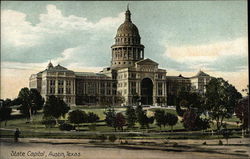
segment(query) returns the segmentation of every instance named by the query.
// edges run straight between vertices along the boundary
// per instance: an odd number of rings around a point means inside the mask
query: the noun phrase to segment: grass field
[[[114,132],[114,128],[106,126],[106,124],[103,120],[105,119],[104,111],[105,113],[105,108],[93,108],[75,107],[72,109],[81,109],[87,113],[92,112],[96,114],[100,117],[100,122],[97,122],[93,128],[90,123],[86,123],[80,124],[80,131],[75,132],[61,131],[59,130],[58,126],[51,128],[46,128],[41,122],[43,115],[41,112],[33,116],[33,123],[26,123],[27,119],[23,118],[17,119],[13,119],[8,121],[6,126],[2,123],[1,127],[5,129],[16,129],[17,127],[22,131],[24,136],[39,137],[48,137],[65,138],[63,137],[70,138],[88,138],[92,136],[91,134],[100,133],[107,133]],[[136,136],[138,135],[132,136],[126,135],[122,137],[134,137],[138,138],[142,137],[157,138],[180,138],[178,139],[185,138],[200,138],[203,136],[191,135],[186,136],[184,135],[176,135],[175,136],[176,132],[181,132],[185,131],[180,119],[177,124],[173,127],[174,133],[170,133],[171,127],[168,126],[159,128],[155,123],[149,125],[149,128],[141,129],[139,124],[137,122],[134,129],[126,129],[126,126],[124,132],[146,132],[152,135],[140,136]],[[147,108],[147,116],[153,116],[154,112],[160,108]],[[12,135],[14,131],[0,130],[1,136]],[[125,113],[126,108],[115,108],[115,111]],[[237,119],[238,118],[234,118],[226,120],[227,122],[236,123]],[[168,113],[176,114],[176,111],[172,109],[165,109]],[[236,124],[232,125],[228,124],[228,128],[237,128]],[[210,128],[215,129],[215,124],[212,124]],[[67,114],[65,118],[61,118],[61,120],[67,120]]]

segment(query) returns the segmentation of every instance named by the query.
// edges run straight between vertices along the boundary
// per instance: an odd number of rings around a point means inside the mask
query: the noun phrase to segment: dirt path
[[[224,145],[219,146],[216,140],[208,140],[206,145],[202,145],[203,140],[173,140],[169,141],[163,140],[128,140],[128,144],[122,145],[118,143],[113,144],[108,142],[102,143],[90,143],[90,140],[86,139],[45,139],[30,138],[26,139],[21,139],[19,143],[15,143],[10,139],[0,139],[1,143],[0,152],[0,158],[3,159],[73,159],[164,159],[202,159],[222,159],[235,158],[247,159],[250,155],[249,139],[231,139],[229,143],[235,143],[227,146]],[[173,143],[178,143],[177,145],[173,146]]]

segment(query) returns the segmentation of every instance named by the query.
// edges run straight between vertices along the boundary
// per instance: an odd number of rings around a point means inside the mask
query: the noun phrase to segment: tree
[[[92,130],[96,130],[96,124],[95,123],[99,120],[99,116],[96,114],[92,112],[89,112],[87,115],[87,121],[88,123],[92,123],[93,124],[89,125],[89,129]]]
[[[143,127],[147,126],[145,127],[149,128],[149,124],[152,123],[153,123],[154,119],[155,118],[151,117],[150,118],[145,114],[147,114],[146,111],[142,114],[141,115],[139,118],[139,123],[141,126],[141,128],[145,128]]]
[[[107,126],[114,127],[115,127],[115,122],[116,114],[114,110],[115,109],[111,107],[107,107],[109,108],[103,113],[106,115],[105,121],[107,125]]]
[[[196,123],[196,119],[197,121],[198,116],[193,110],[189,110],[185,112],[183,116],[183,120],[182,120],[184,128],[188,130],[197,130]]]
[[[201,118],[199,117],[196,122],[197,123],[197,127],[199,130],[203,130],[203,131],[209,128],[210,128],[210,120],[205,118]]]
[[[149,123],[150,123],[152,119],[150,120],[151,119],[147,117],[147,112],[142,109],[142,105],[141,107],[140,105],[136,107],[136,112],[135,110],[138,123],[142,126],[140,127],[143,128],[146,126],[148,129],[149,127]]]
[[[119,92],[115,97],[115,104],[122,105],[120,104],[124,103],[125,99]]]
[[[145,123],[145,111],[143,110],[141,105],[138,105],[136,108],[135,113],[136,111],[136,115],[137,121],[141,126],[142,127],[144,127]]]
[[[69,112],[68,120],[72,123],[75,124],[77,124],[78,129],[79,131],[79,124],[86,122],[88,117],[86,113],[83,111],[79,110],[76,110]]]
[[[9,99],[5,99],[7,100],[1,100],[1,104],[2,103],[0,107],[0,122],[5,121],[5,126],[7,125],[7,121],[10,119],[12,110],[9,106],[10,106],[11,102],[11,100]]]
[[[87,121],[90,123],[94,123],[98,121],[99,120],[99,116],[96,114],[92,112],[89,112],[87,115]]]
[[[154,117],[156,121],[156,125],[160,127],[160,129],[162,125],[165,125],[165,120],[166,122],[165,117],[165,111],[162,109],[157,109],[154,114]]]
[[[126,124],[126,120],[123,114],[121,113],[117,113],[115,119],[115,129],[117,126],[118,130],[122,130],[123,132],[123,126],[127,125]]]
[[[31,122],[32,118],[32,106],[33,108],[31,93],[27,87],[24,87],[26,88],[22,88],[19,92],[18,97],[20,99],[21,103],[20,112],[26,116],[27,118],[28,120],[29,118]]]
[[[179,116],[183,117],[183,116],[185,112],[185,111],[181,109],[180,105],[176,105],[176,111],[178,115]]]
[[[171,131],[173,131],[173,126],[177,124],[178,120],[178,117],[174,114],[170,113],[166,113],[167,118],[167,122],[170,127],[171,125]]]
[[[205,129],[210,128],[210,124],[209,119],[205,119],[204,117],[204,119],[200,117],[199,113],[195,112],[195,110],[191,109],[189,109],[189,110],[185,112],[183,118],[182,123],[183,121],[183,126],[188,130],[207,130]]]
[[[43,111],[45,117],[47,117],[51,116],[55,118],[58,125],[58,118],[62,116],[64,117],[66,113],[70,110],[70,106],[69,108],[68,105],[62,100],[61,100],[53,95],[51,97],[50,95],[44,106]]]
[[[221,78],[212,78],[209,82],[206,87],[205,100],[205,107],[207,111],[208,109],[209,115],[211,119],[216,121],[217,130],[220,130],[221,127],[225,118],[230,118],[234,112],[234,109],[238,101],[238,100],[242,98],[242,96],[236,89],[236,88],[223,79]]]
[[[235,113],[237,117],[241,120],[242,124],[242,128],[244,129],[248,127],[249,117],[250,116],[249,111],[250,110],[249,103],[249,96],[247,96],[245,97],[240,100],[239,101],[236,106],[235,109]]]
[[[148,117],[148,124],[153,124],[155,119],[152,115],[151,117]]]
[[[202,97],[199,93],[195,92],[187,91],[183,89],[181,89],[181,90],[178,94],[177,105],[181,107],[183,107],[189,109],[194,108],[198,110],[198,111],[202,113],[203,111],[203,105],[204,101]]]
[[[126,120],[128,124],[128,128],[133,128],[135,125],[137,119],[136,116],[135,110],[132,106],[128,106],[126,109]]]
[[[11,99],[7,98],[4,100],[2,100],[3,104],[3,106],[8,107],[9,107],[13,104],[12,103]]]
[[[99,104],[102,106],[106,106],[110,105],[110,102],[109,102],[107,97],[105,96],[101,96],[100,99]]]
[[[21,105],[21,99],[17,97],[18,98],[13,99],[11,102],[11,106],[16,105]]]
[[[227,146],[228,144],[228,140],[231,135],[233,135],[232,131],[228,130],[230,129],[224,128],[226,129],[222,129],[220,132],[223,136],[223,138],[225,138],[227,142]]]
[[[37,111],[37,110],[41,110],[42,109],[44,104],[44,100],[40,94],[37,89],[32,89],[34,88],[30,89],[31,96],[33,104],[34,104],[33,109],[34,113],[38,112]]]
[[[44,99],[41,96],[39,92],[35,89],[30,89],[30,90],[26,87],[24,88],[23,88],[19,91],[18,98],[15,102],[22,104],[21,105],[20,110],[22,114],[23,114],[32,121],[32,115],[37,112],[37,110],[43,109],[42,108],[44,103]]]
[[[139,96],[137,93],[134,93],[132,97],[132,102],[134,106],[134,104],[137,105],[138,103],[138,101],[140,97]]]

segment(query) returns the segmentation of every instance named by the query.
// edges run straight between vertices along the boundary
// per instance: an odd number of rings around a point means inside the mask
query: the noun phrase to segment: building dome
[[[134,44],[136,43],[138,44],[140,40],[139,30],[138,29],[136,25],[132,23],[131,18],[131,13],[128,7],[127,10],[125,14],[125,19],[124,23],[121,24],[118,29],[117,32],[115,39],[116,39],[116,42],[121,42],[125,43],[130,41],[127,40],[131,40],[130,42]]]
[[[112,50],[112,54],[111,67],[114,68],[122,68],[134,66],[135,62],[144,59],[144,47],[141,43],[141,39],[139,33],[139,31],[135,24],[132,23],[131,18],[131,14],[129,8],[127,8],[127,10],[125,14],[125,19],[124,23],[121,24],[117,30],[117,33],[115,37],[115,44],[111,46]]]
[[[117,35],[115,36],[138,36],[138,37],[140,36],[139,33],[138,29],[135,24],[134,24],[130,21],[125,21],[124,23],[120,25],[117,31]]]

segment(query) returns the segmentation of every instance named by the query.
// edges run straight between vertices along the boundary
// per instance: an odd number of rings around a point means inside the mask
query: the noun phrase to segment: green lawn
[[[72,109],[75,109],[81,109],[87,113],[92,112],[98,115],[102,121],[95,124],[97,125],[93,127],[91,123],[86,123],[80,124],[80,131],[69,132],[67,131],[60,131],[58,127],[50,128],[46,128],[41,122],[43,115],[41,112],[33,116],[33,123],[26,123],[27,119],[23,118],[19,119],[13,119],[8,121],[6,128],[3,122],[1,127],[8,129],[14,129],[18,127],[22,132],[24,136],[29,137],[40,137],[71,138],[88,138],[92,136],[85,132],[104,132],[108,133],[110,132],[114,132],[114,128],[106,126],[106,123],[102,120],[106,119],[104,114],[105,108],[94,108],[78,107]],[[152,138],[156,137],[156,138],[160,137],[165,138],[185,138],[185,134],[184,136],[178,135],[180,136],[175,136],[175,133],[170,132],[171,128],[170,126],[162,127],[158,127],[155,123],[150,125],[149,129],[141,129],[139,124],[137,122],[133,130],[125,128],[125,131],[130,132],[130,131],[143,132],[150,132],[163,133],[163,134],[153,135],[146,136]],[[238,120],[235,116],[231,119],[225,119],[228,123],[228,128],[237,128],[236,124],[230,124],[230,122],[234,122]],[[180,120],[179,120],[177,124],[173,127],[174,131],[183,130],[184,128]],[[13,131],[1,130],[0,135],[13,135]],[[147,110],[148,116],[153,116],[155,110],[160,108],[152,108]],[[123,108],[115,108],[115,112],[125,112],[126,108]],[[167,109],[163,108],[169,113],[176,114],[176,111],[172,109]],[[212,129],[216,129],[215,124],[212,124],[211,127]],[[187,138],[194,138],[196,137],[191,135]],[[64,118],[60,119],[67,119],[67,114]],[[171,133],[170,135],[163,132]],[[143,137],[141,136],[134,136],[137,137]],[[123,136],[126,137],[131,137],[129,136]],[[200,136],[195,136],[198,138]]]
[[[164,109],[166,112],[171,113],[177,115],[177,114],[176,110],[172,109],[162,108],[152,108],[148,109],[148,111],[153,112],[157,111],[155,110]]]
[[[232,122],[236,123],[237,121],[240,122],[240,119],[235,116],[231,116],[233,117],[227,119],[226,117],[225,121],[228,122],[226,121],[231,122]]]

